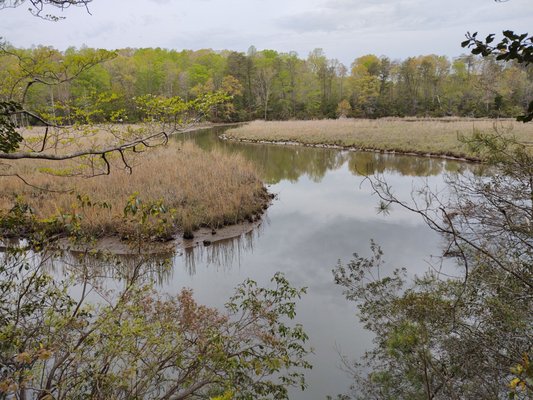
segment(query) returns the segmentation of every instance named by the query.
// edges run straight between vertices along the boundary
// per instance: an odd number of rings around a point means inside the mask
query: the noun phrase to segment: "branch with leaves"
[[[87,254],[68,264],[70,279],[58,283],[44,272],[48,257],[36,254],[33,263],[26,259],[25,251],[12,250],[0,268],[0,396],[66,399],[72,398],[159,399],[212,398],[218,397],[236,399],[265,398],[288,399],[287,389],[292,386],[305,387],[303,371],[310,367],[306,359],[309,350],[306,346],[307,336],[300,325],[289,322],[295,317],[295,302],[306,290],[292,287],[282,274],[275,274],[269,287],[261,287],[251,280],[240,284],[222,312],[196,303],[190,290],[183,290],[176,296],[159,295],[149,282],[148,268],[153,268],[146,258],[140,255],[124,274],[125,288],[116,293],[105,290],[98,282],[101,272],[95,268],[95,259]],[[68,284],[79,283],[81,293],[76,300],[67,294]],[[88,303],[89,296],[99,296],[99,304]],[[106,257],[104,264],[109,265],[113,261]]]
[[[462,47],[471,49],[472,54],[486,57],[494,55],[497,60],[501,60],[507,62],[514,61],[520,64],[528,65],[533,63],[533,36],[529,36],[527,33],[521,34],[517,34],[510,30],[503,31],[503,37],[499,42],[495,42],[496,34],[489,34],[484,40],[478,38],[478,32],[467,33],[466,40],[461,43]],[[533,120],[533,100],[529,104],[525,114],[517,117],[517,121],[528,122]]]
[[[55,161],[78,160],[83,163],[71,175],[85,174],[90,176],[109,174],[114,152],[125,170],[132,171],[131,158],[134,154],[167,142],[169,135],[189,128],[200,121],[214,107],[229,100],[230,96],[222,91],[207,93],[187,102],[178,97],[167,97],[151,95],[141,96],[134,99],[141,121],[136,125],[123,124],[129,119],[125,111],[113,105],[124,100],[114,93],[88,93],[81,101],[55,100],[48,109],[30,109],[28,103],[28,98],[37,87],[60,88],[71,84],[94,67],[114,58],[116,53],[103,50],[83,49],[79,51],[61,53],[51,48],[39,48],[31,50],[16,50],[4,43],[0,48],[0,56],[9,58],[14,69],[6,84],[7,101],[0,101],[0,159],[13,161],[22,159]],[[31,129],[19,129],[22,122],[26,123]],[[20,174],[13,175],[8,170],[3,176],[12,175],[24,179]],[[59,173],[65,176],[64,170]]]

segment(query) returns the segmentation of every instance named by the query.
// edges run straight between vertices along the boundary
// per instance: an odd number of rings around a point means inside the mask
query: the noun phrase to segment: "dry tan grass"
[[[462,142],[457,139],[459,135],[469,136],[476,130],[489,133],[497,130],[504,135],[515,136],[518,140],[531,143],[533,139],[533,124],[523,124],[510,119],[497,122],[490,120],[450,118],[434,119],[410,119],[386,118],[377,120],[357,119],[323,120],[301,121],[277,121],[273,122],[255,121],[244,126],[227,131],[226,135],[231,138],[243,140],[283,142],[295,142],[312,145],[333,145],[366,149],[412,153],[442,155],[471,158],[475,157]]]
[[[166,148],[153,149],[135,158],[132,175],[120,169],[118,160],[110,175],[90,178],[52,176],[38,172],[38,168],[69,168],[72,164],[60,164],[56,162],[32,161],[27,160],[16,163],[11,172],[18,172],[31,184],[56,190],[74,189],[72,193],[47,192],[31,187],[14,177],[1,178],[0,210],[6,211],[13,207],[16,196],[22,196],[24,203],[30,205],[39,219],[50,219],[64,214],[81,215],[82,230],[99,236],[117,234],[128,236],[134,227],[124,220],[124,208],[129,197],[135,193],[139,193],[138,197],[144,204],[160,200],[172,211],[163,216],[171,221],[170,230],[190,231],[202,226],[217,227],[238,222],[259,213],[268,202],[268,196],[252,164],[238,155],[229,155],[218,151],[206,152],[190,143],[180,144],[172,141]],[[87,195],[93,203],[105,202],[112,207],[106,209],[100,206],[82,207],[76,196]]]

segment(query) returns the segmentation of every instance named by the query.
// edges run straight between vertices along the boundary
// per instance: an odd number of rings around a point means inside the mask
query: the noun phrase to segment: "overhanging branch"
[[[132,149],[138,145],[143,145],[146,147],[155,147],[159,145],[164,145],[168,143],[168,134],[165,132],[161,132],[153,135],[135,140],[121,145],[108,147],[101,149],[88,149],[62,155],[31,152],[0,153],[0,159],[7,160],[35,159],[57,161],[69,160],[89,155],[100,156],[115,152],[124,152],[125,150]],[[151,144],[150,141],[161,137],[163,142],[155,144]]]

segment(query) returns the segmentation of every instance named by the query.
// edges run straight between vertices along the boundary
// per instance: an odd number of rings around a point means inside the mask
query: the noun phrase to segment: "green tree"
[[[308,56],[307,62],[311,71],[316,77],[318,81],[318,85],[320,96],[320,111],[323,117],[329,116],[334,117],[337,104],[333,101],[333,81],[336,75],[338,63],[337,60],[328,60],[323,50],[324,49],[316,48]]]
[[[391,81],[394,65],[388,57],[382,56],[380,59],[380,66],[378,75],[379,81],[379,95],[377,105],[377,116],[381,117],[383,116],[394,115],[393,102],[393,83]]]
[[[345,360],[355,379],[352,395],[357,398],[366,398],[376,395],[384,399],[481,399],[510,397],[521,399],[529,398],[533,387],[532,373],[530,363],[532,329],[533,247],[531,225],[533,207],[531,203],[533,158],[522,144],[491,135],[476,134],[469,142],[472,148],[485,156],[492,168],[484,175],[451,175],[448,181],[449,196],[444,200],[427,186],[419,188],[412,203],[398,199],[384,180],[374,179],[372,185],[384,203],[382,207],[401,206],[417,214],[445,240],[443,257],[453,259],[461,269],[451,275],[447,273],[441,275],[442,267],[438,265],[409,285],[405,268],[384,275],[382,253],[378,246],[372,243],[373,257],[367,258],[357,256],[347,265],[339,264],[334,271],[335,281],[345,288],[346,299],[356,302],[361,320],[375,335],[374,346],[359,363]]]
[[[461,55],[455,59],[452,65],[452,72],[445,84],[446,104],[447,114],[452,115],[473,116],[482,115],[481,95],[479,92],[479,75],[477,71],[481,62],[478,58],[472,55]]]
[[[416,115],[419,111],[419,101],[420,79],[419,68],[420,60],[414,57],[409,57],[400,64],[399,71],[399,94],[405,99],[400,102],[399,108],[403,110],[404,115]]]
[[[242,96],[234,98],[236,111],[239,116],[239,120],[244,120],[251,119],[251,111],[253,107],[254,97],[252,92],[253,70],[253,66],[252,62],[245,54],[233,51],[228,54],[226,61],[226,70],[224,74],[235,77],[243,88]]]
[[[510,30],[503,31],[503,37],[499,42],[495,43],[495,34],[490,34],[483,40],[478,39],[477,31],[473,34],[467,33],[467,39],[462,43],[462,47],[471,48],[472,54],[478,54],[487,57],[494,54],[497,60],[502,60],[507,62],[514,61],[520,64],[528,65],[533,63],[533,36],[528,36],[527,33],[521,34],[517,34]],[[528,122],[533,120],[533,100],[531,100],[524,115],[518,117],[518,121]]]
[[[85,254],[72,260],[66,277],[60,282],[45,271],[48,261],[61,255],[52,253],[45,242],[35,238],[30,244],[42,246],[44,250],[29,259],[25,247],[11,247],[1,255],[0,280],[0,398],[56,398],[177,399],[215,397],[223,394],[232,399],[287,398],[287,389],[292,386],[305,387],[303,370],[310,367],[305,358],[309,350],[305,346],[307,337],[300,325],[289,323],[295,316],[295,302],[306,290],[293,288],[281,274],[274,275],[270,288],[262,288],[250,279],[239,285],[223,311],[197,305],[188,289],[175,296],[160,295],[152,287],[150,271],[169,267],[164,260],[155,264],[142,254],[125,268],[108,256]],[[104,271],[97,267],[100,263],[112,269],[114,278],[124,280],[124,288],[116,292],[104,291],[99,282]],[[72,284],[79,285],[81,292],[75,296],[69,294]],[[22,210],[11,221],[17,224],[16,217],[27,218],[26,211]],[[95,293],[102,293],[100,300],[94,303]]]
[[[356,116],[369,117],[375,116],[377,106],[378,98],[380,94],[380,82],[379,78],[380,62],[379,58],[374,55],[367,55],[358,58],[353,62],[350,79],[350,85],[352,92],[351,101],[353,105]]]
[[[421,82],[421,90],[422,94],[421,105],[424,109],[425,115],[442,116],[442,100],[444,96],[443,89],[443,85],[449,73],[450,65],[446,57],[433,55],[431,55],[422,57],[420,66]]]
[[[278,56],[277,52],[270,50],[265,50],[257,54],[255,61],[256,71],[255,88],[256,94],[260,104],[262,104],[263,112],[263,117],[266,121],[268,118],[269,103],[271,99],[274,82],[276,75],[275,63]]]

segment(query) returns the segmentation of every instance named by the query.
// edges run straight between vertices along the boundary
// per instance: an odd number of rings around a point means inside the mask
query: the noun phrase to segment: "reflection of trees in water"
[[[282,180],[288,180],[295,183],[301,176],[305,175],[315,182],[320,182],[328,171],[340,168],[346,160],[346,157],[339,151],[328,149],[317,149],[308,147],[298,146],[260,145],[255,145],[251,144],[243,148],[246,157],[257,161],[262,169],[264,179],[269,183],[277,183]]]
[[[276,145],[243,143],[219,140],[218,136],[228,128],[221,127],[185,135],[181,140],[193,140],[200,147],[206,150],[218,149],[229,152],[241,154],[253,162],[259,167],[266,182],[273,184],[285,179],[295,183],[303,174],[316,182],[320,182],[328,171],[338,169],[347,161],[350,172],[356,175],[369,175],[377,173],[397,173],[404,176],[433,176],[446,172],[460,172],[465,168],[470,168],[467,164],[456,161],[425,157],[407,156],[367,152],[350,152],[333,149],[286,145]]]
[[[186,249],[183,254],[184,258],[185,266],[186,271],[191,275],[195,275],[197,270],[197,265],[213,266],[218,269],[221,268],[225,270],[229,270],[234,266],[240,266],[241,255],[247,252],[253,251],[255,241],[262,232],[262,225],[249,232],[243,234],[237,237],[219,241],[207,246],[199,245],[195,247]],[[175,259],[175,264],[177,263],[178,259]]]
[[[367,175],[387,173],[396,173],[405,176],[435,176],[447,172],[461,172],[466,168],[470,168],[469,164],[463,163],[457,161],[432,158],[427,158],[412,156],[404,156],[391,154],[387,154],[363,152],[355,152],[350,155],[348,162],[348,166],[351,172],[356,175]]]
[[[328,170],[332,170],[340,168],[346,160],[346,156],[337,150],[329,149],[322,149],[300,146],[267,145],[218,140],[218,135],[224,132],[225,128],[214,128],[214,129],[191,134],[184,138],[191,139],[200,147],[206,150],[218,149],[234,153],[239,153],[256,164],[260,168],[263,178],[268,183],[277,183],[282,180],[297,181],[301,175],[306,175],[316,182],[320,182]]]

